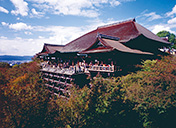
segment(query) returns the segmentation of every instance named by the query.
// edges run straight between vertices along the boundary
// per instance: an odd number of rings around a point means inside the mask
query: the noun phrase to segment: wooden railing
[[[71,66],[70,68],[66,68],[62,67],[62,68],[52,65],[48,65],[44,64],[43,66],[42,64],[43,68],[44,68],[49,71],[49,70],[53,69],[55,73],[69,74],[67,75],[78,73],[89,73],[89,71],[102,72],[114,72],[115,70],[114,65],[110,66],[112,65],[104,66],[102,66],[94,65],[86,67],[82,66],[79,66],[79,67],[75,65],[76,66]]]
[[[94,66],[89,66],[88,70],[90,71],[103,72],[114,72],[114,66],[98,66],[92,65]]]

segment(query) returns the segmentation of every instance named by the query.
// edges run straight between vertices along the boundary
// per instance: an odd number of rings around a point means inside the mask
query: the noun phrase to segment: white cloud
[[[45,36],[39,36],[37,37],[39,38],[27,39],[21,37],[17,37],[13,39],[9,39],[1,37],[0,40],[0,46],[1,44],[0,50],[0,54],[15,55],[33,55],[41,51],[43,46],[43,43],[62,44],[63,45],[71,41],[88,32],[91,30],[95,29],[95,25],[91,25],[89,26],[75,27],[69,26],[71,27],[57,26],[46,26],[48,27],[40,26],[31,26],[28,28],[32,28],[31,30],[33,33],[38,32],[36,33],[44,32],[48,33],[49,37],[46,38]],[[21,24],[17,23],[18,24],[11,24],[11,29],[12,28],[16,30],[22,30],[28,26],[26,24],[22,23]],[[23,32],[26,34],[27,34],[31,33],[28,31]],[[9,26],[10,28],[10,25],[8,25]],[[100,20],[99,22],[101,22]]]
[[[27,24],[21,22],[14,24],[10,24],[9,27],[10,29],[19,30],[31,30],[32,28],[29,24],[29,27]]]
[[[8,26],[9,24],[5,22],[2,22],[0,23],[4,26]]]
[[[47,12],[53,13],[59,15],[73,15],[80,16],[91,17],[95,17],[99,16],[99,12],[98,7],[104,4],[110,4],[112,6],[117,6],[121,3],[119,1],[115,0],[30,0],[28,1],[34,2],[35,7],[36,7],[43,10],[45,12],[49,11]]]
[[[16,9],[17,10],[12,10],[11,13],[15,15],[18,15],[19,14],[23,16],[27,16],[28,14],[28,9],[29,11],[28,4],[28,3],[23,0],[11,0],[11,1],[14,5]]]
[[[10,12],[8,10],[0,6],[0,12],[3,12],[8,14]]]
[[[152,26],[152,32],[156,34],[161,31],[165,30],[170,32],[176,34],[176,32],[171,30],[172,28],[173,27],[176,27],[176,26],[173,26],[172,27],[170,26],[166,24],[161,25],[163,24],[159,25]]]
[[[44,32],[48,33],[49,37],[46,38],[45,36],[38,36],[38,38],[28,39],[27,39],[20,37],[19,36],[13,39],[9,39],[2,36],[0,38],[0,54],[2,55],[6,54],[7,55],[33,55],[41,51],[43,46],[43,43],[62,44],[65,44],[74,39],[86,33],[89,27],[84,27],[86,26],[80,27],[73,27],[55,26],[50,26],[46,27],[40,26],[29,26],[24,23],[8,24],[4,22],[2,24],[6,25],[7,26],[12,29],[19,30],[25,30],[30,29],[33,33],[38,32]],[[23,33],[29,35],[32,34],[32,33],[28,31],[26,31]]]
[[[172,24],[176,23],[176,17],[171,19],[168,21],[168,24]]]
[[[112,7],[117,6],[121,4],[119,1],[113,0],[111,1],[110,2],[111,6],[114,6]]]
[[[31,12],[35,15],[39,15],[39,14],[34,8],[30,10],[33,11]]]
[[[6,39],[8,38],[4,36],[0,36],[0,39]]]
[[[36,18],[40,18],[43,17],[44,13],[43,12],[39,12],[35,10],[37,9],[33,8],[31,10],[32,13],[30,15],[31,18],[36,17]]]
[[[168,16],[171,16],[175,14],[176,14],[176,4],[172,9],[172,11],[165,14]]]
[[[77,0],[79,1],[68,0],[62,1],[64,0],[58,0],[56,4],[55,6],[54,4],[54,10],[55,8],[54,12],[57,14],[72,15],[77,15],[89,17],[97,17],[99,15],[97,11],[93,6],[93,3],[87,0]],[[54,3],[50,2],[50,6],[51,5]]]
[[[156,14],[155,12],[150,12],[152,13],[144,14],[144,16],[149,17],[148,20],[151,21],[162,18],[161,16]]]
[[[96,17],[100,14],[99,13],[93,10],[83,10],[80,15],[81,16],[92,17]]]
[[[40,39],[41,39],[45,38],[42,36],[37,37]]]
[[[85,26],[81,27],[73,27],[55,26],[50,26],[46,27],[38,26],[33,26],[33,31],[39,32],[43,32],[44,31],[48,33],[49,33],[49,37],[40,36],[39,35],[37,39],[33,38],[34,39],[25,39],[21,37],[17,37],[13,39],[8,39],[0,38],[0,46],[1,44],[0,50],[0,54],[13,55],[33,55],[41,51],[43,46],[43,43],[60,44],[64,45],[65,44],[71,41],[88,32],[89,29],[90,28]]]
[[[6,39],[0,38],[0,46],[1,44],[0,50],[0,54],[3,55],[33,55],[40,51],[42,49],[44,40],[36,39],[37,40],[23,39],[19,37],[15,39]]]
[[[34,7],[32,10],[31,8],[32,15],[30,16],[35,17],[42,17],[44,13],[36,11]]]
[[[17,37],[14,39],[18,40],[22,40],[22,38],[21,37]]]
[[[23,32],[27,35],[32,35],[32,33],[28,31]]]
[[[50,37],[47,39],[51,40],[48,42],[57,43],[55,44],[60,43],[65,44],[72,40],[73,40],[78,37],[86,33],[84,32],[87,32],[87,28],[85,26],[83,27],[71,27],[57,26],[53,26],[45,27],[37,26],[36,28],[35,26],[35,31],[39,31],[43,32],[44,31],[50,33]],[[39,36],[39,38],[44,38],[41,36]]]
[[[52,40],[48,42],[50,42],[57,43],[55,44],[59,43],[66,44],[71,41],[81,36],[86,33],[95,29],[99,26],[102,26],[103,25],[112,23],[117,22],[112,19],[107,19],[107,22],[103,22],[103,21],[97,18],[98,19],[92,20],[90,21],[90,25],[78,27],[69,26],[71,27],[59,26],[50,26],[46,27],[38,26],[33,26],[33,30],[36,31],[40,32],[44,32],[51,33],[48,35],[50,35],[49,39]],[[40,35],[39,37],[41,37]]]

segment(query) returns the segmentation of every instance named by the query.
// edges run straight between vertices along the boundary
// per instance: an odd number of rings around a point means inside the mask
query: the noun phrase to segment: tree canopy
[[[35,128],[39,127],[50,128],[80,128],[82,127],[87,128],[91,127],[102,128],[137,128],[152,128],[150,127],[159,128],[174,127],[176,120],[176,56],[167,56],[159,60],[147,60],[142,62],[141,68],[142,69],[134,73],[129,74],[125,76],[105,78],[101,77],[97,77],[90,82],[91,87],[85,86],[82,88],[77,88],[73,86],[70,90],[71,95],[68,99],[51,96],[48,91],[44,88],[42,79],[40,79],[39,67],[36,62],[28,63],[13,67],[3,66],[3,70],[0,70],[0,124],[2,128],[10,127],[15,128]]]
[[[156,35],[160,37],[168,37],[168,41],[172,43],[175,43],[176,45],[176,36],[172,33],[171,33],[168,31],[163,30],[163,31],[158,32]]]

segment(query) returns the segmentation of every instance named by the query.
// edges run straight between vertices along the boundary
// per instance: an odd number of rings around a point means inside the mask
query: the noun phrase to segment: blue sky
[[[65,44],[90,31],[95,29],[99,26],[118,22],[131,19],[136,17],[136,22],[142,25],[151,31],[156,34],[158,32],[162,30],[166,30],[172,33],[176,34],[176,0],[0,0],[0,55],[33,55],[41,51],[44,43],[59,44]]]

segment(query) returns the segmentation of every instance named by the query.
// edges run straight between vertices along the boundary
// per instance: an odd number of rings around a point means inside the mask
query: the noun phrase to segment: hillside
[[[92,79],[90,83],[91,87],[87,85],[82,88],[71,87],[70,90],[71,96],[67,99],[53,95],[54,92],[47,91],[47,87],[42,85],[46,83],[41,78],[41,74],[39,73],[40,67],[38,63],[34,61],[29,63],[25,63],[12,67],[0,65],[0,102],[1,100],[0,109],[0,126],[3,128],[11,127],[18,128],[32,128],[36,127],[55,128],[109,128],[171,128],[175,127],[176,117],[176,56],[166,56],[159,60],[147,60],[142,62],[142,65],[138,65],[141,69],[135,73],[131,73],[125,76],[104,78],[100,76]]]

